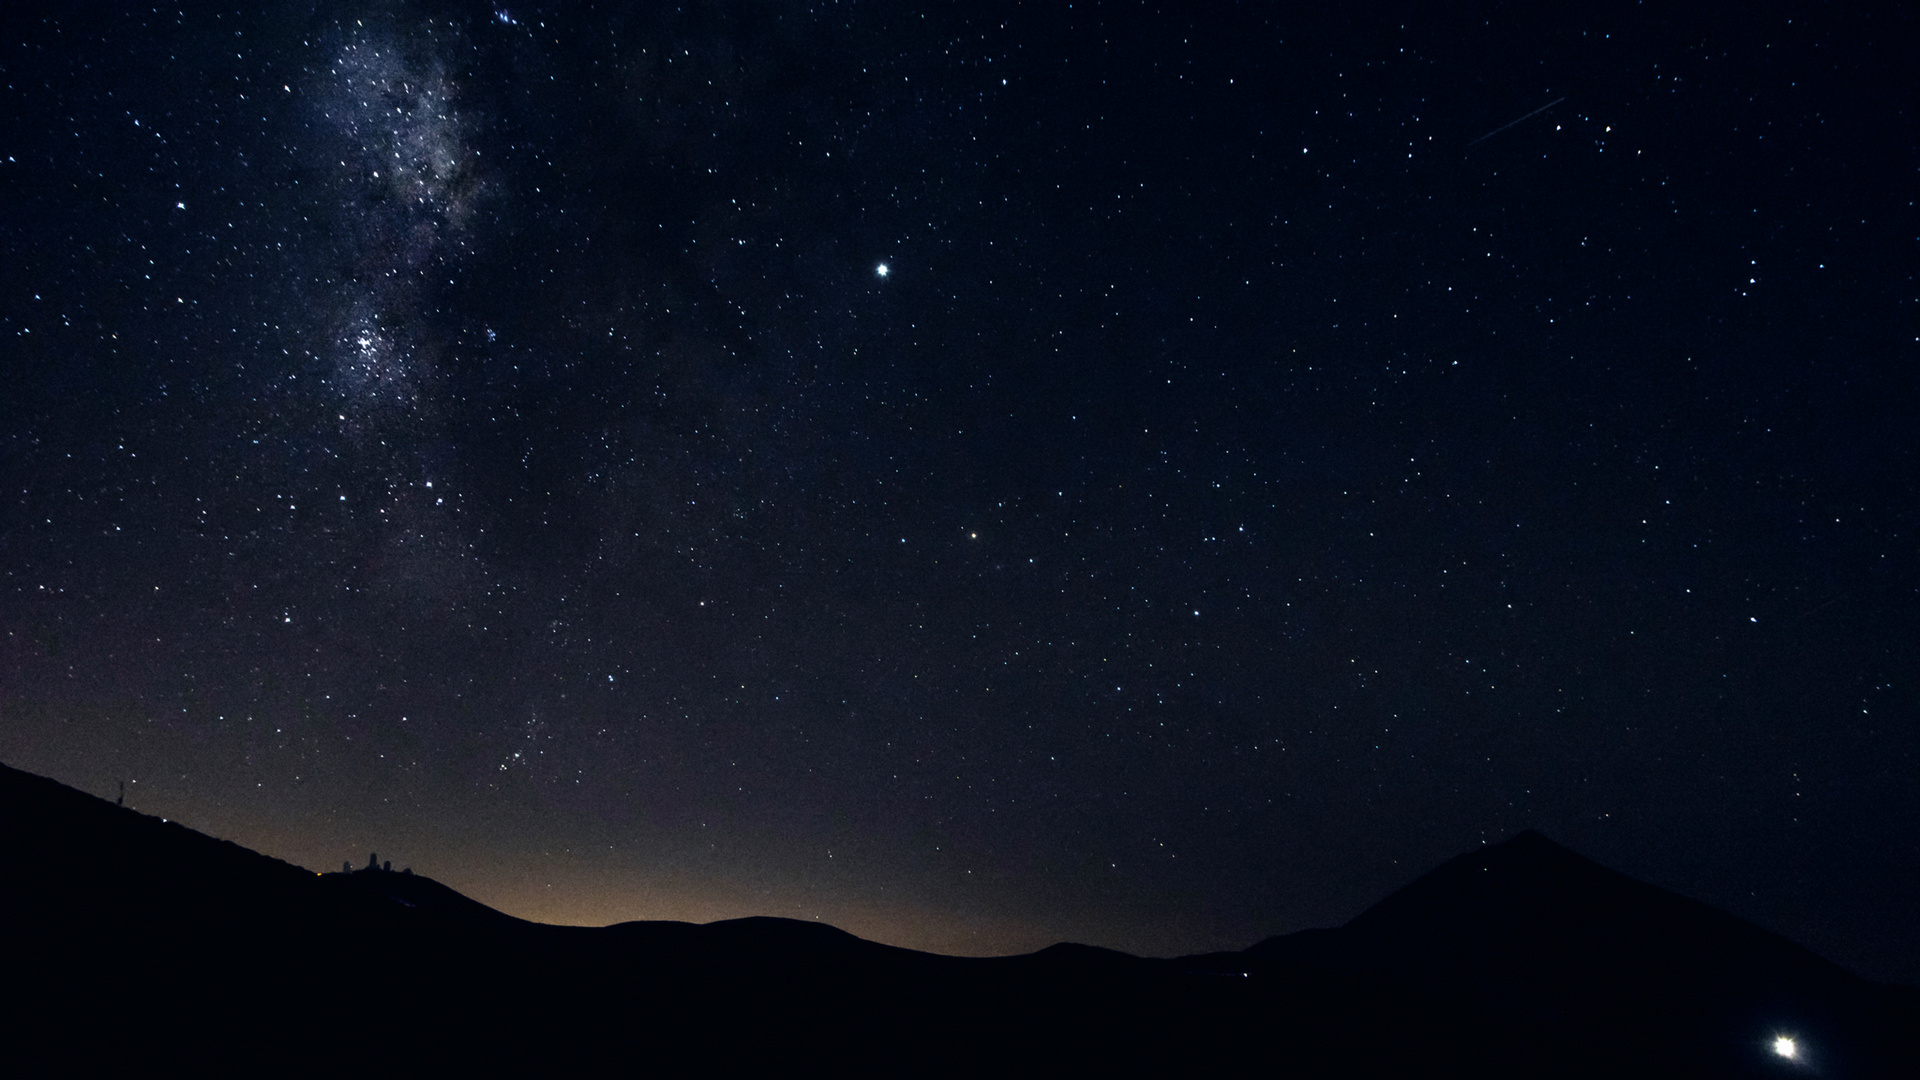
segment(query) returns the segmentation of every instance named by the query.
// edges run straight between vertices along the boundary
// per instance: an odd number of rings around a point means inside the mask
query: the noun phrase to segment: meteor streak
[[[1565,100],[1564,95],[1500,127],[1493,130],[1467,144],[1467,149],[1513,127],[1524,121],[1549,109]]]

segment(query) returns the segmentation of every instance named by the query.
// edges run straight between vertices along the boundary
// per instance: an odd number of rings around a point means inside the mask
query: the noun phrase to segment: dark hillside
[[[577,1067],[614,1059],[683,1069],[807,1062],[854,1072],[1222,1071],[1252,1062],[1281,1075],[1910,1075],[1920,992],[1868,984],[1789,942],[1704,906],[1606,870],[1534,833],[1449,861],[1342,927],[1270,939],[1244,951],[1157,961],[1073,943],[997,960],[944,957],[869,942],[818,923],[755,917],[706,925],[641,921],[597,929],[538,925],[495,912],[424,876],[370,869],[320,875],[1,766],[0,809],[8,870],[0,896],[10,986],[29,1003],[13,1017],[15,1044],[53,1067],[129,1065],[155,1056],[243,1065],[294,1053],[317,1070],[341,1056],[371,1067]],[[1802,1057],[1792,1063],[1766,1052],[1776,1033],[1797,1037]]]

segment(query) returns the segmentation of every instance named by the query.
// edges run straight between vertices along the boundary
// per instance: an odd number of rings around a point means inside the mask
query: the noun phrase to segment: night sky
[[[559,923],[786,915],[936,952],[1005,954],[1068,939],[1161,956],[1344,921],[1442,859],[1530,826],[1609,865],[1771,927],[1868,976],[1920,981],[1920,732],[1916,462],[1916,18],[1889,5],[1387,5],[843,3],[323,5],[0,15],[0,760],[173,819],[317,870],[379,853],[513,914]]]

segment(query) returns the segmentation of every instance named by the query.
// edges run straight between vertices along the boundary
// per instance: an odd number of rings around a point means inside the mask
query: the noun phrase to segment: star
[[[876,265],[875,270],[876,277],[885,278],[889,275],[889,268],[887,264],[883,262]]]

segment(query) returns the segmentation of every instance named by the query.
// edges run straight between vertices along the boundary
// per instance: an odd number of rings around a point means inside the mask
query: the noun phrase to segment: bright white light
[[[878,263],[874,271],[878,277],[884,278],[888,276],[889,272],[889,268],[887,264],[883,263]]]
[[[1791,1036],[1781,1035],[1775,1037],[1772,1043],[1772,1050],[1776,1055],[1789,1060],[1795,1060],[1798,1056],[1798,1049],[1795,1041]]]

